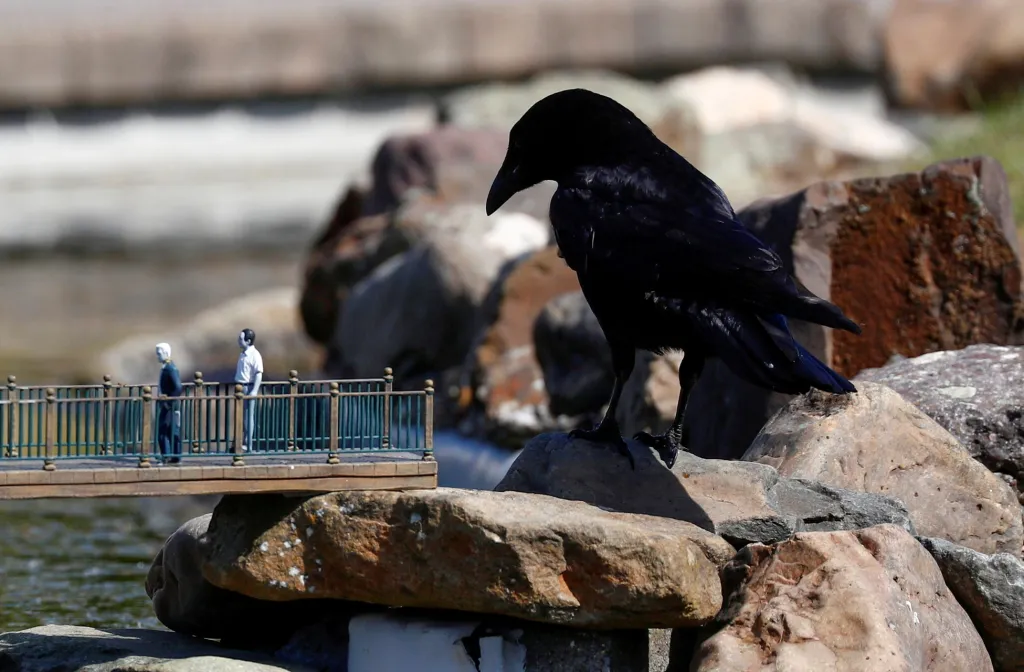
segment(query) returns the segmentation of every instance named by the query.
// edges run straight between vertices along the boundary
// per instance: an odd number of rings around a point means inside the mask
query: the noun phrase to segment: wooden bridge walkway
[[[395,391],[389,369],[381,379],[300,381],[294,370],[287,381],[264,382],[256,399],[245,399],[240,386],[204,382],[198,372],[179,398],[154,397],[149,386],[115,384],[107,377],[101,386],[21,387],[13,376],[0,394],[0,499],[257,493],[261,492],[310,493],[341,490],[434,488],[437,482],[437,464],[433,458],[433,384],[429,380],[423,390]],[[171,412],[181,444],[180,457],[159,453],[157,419],[164,412]],[[243,418],[247,403],[254,403],[255,432],[251,449],[243,449]]]

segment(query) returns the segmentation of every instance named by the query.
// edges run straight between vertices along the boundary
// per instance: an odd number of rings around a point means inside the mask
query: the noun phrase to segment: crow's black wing
[[[665,203],[649,203],[601,198],[601,194],[581,189],[558,190],[552,201],[551,215],[558,242],[569,265],[578,272],[609,273],[622,276],[622,280],[677,298],[676,287],[690,295],[690,283],[694,278],[736,280],[735,274],[752,275],[748,281],[769,280],[785,273],[781,258],[740,224],[703,211],[698,207]]]
[[[657,199],[641,200],[618,189],[613,193],[603,193],[600,184],[581,188],[559,189],[552,200],[550,213],[558,244],[569,266],[579,273],[599,275],[668,298],[709,298],[726,305],[743,306],[755,311],[781,314],[859,333],[860,329],[830,303],[801,291],[786,270],[780,256],[734,219],[712,204],[661,193]]]

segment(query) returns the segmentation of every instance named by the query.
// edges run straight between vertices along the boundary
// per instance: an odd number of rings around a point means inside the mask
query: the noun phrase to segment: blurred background
[[[0,374],[16,376],[18,384],[121,382],[155,382],[159,371],[152,346],[168,340],[184,378],[201,369],[208,381],[231,379],[239,328],[253,327],[272,380],[295,368],[303,376],[377,375],[389,364],[405,386],[436,376],[445,399],[467,394],[463,358],[487,367],[487,310],[466,316],[451,308],[452,289],[425,287],[418,315],[408,292],[419,280],[414,268],[387,287],[375,270],[441,218],[490,241],[488,262],[473,261],[467,292],[486,308],[502,263],[547,244],[546,200],[551,185],[541,185],[505,208],[522,214],[483,219],[483,197],[504,152],[508,129],[538,97],[580,85],[616,97],[724,188],[737,210],[758,198],[789,193],[818,180],[916,171],[937,159],[988,153],[1003,162],[1018,211],[1024,206],[1024,2],[1013,0],[290,0],[0,0]],[[75,535],[52,547],[45,524],[24,532],[39,545],[0,547],[6,599],[9,627],[46,619],[155,625],[137,579],[165,534],[183,520],[182,515],[141,516],[136,508],[76,511]],[[493,486],[513,456],[486,430],[483,444],[451,441],[437,449],[445,484]],[[115,590],[94,576],[70,618],[42,608],[24,610],[25,601],[71,593],[77,571],[120,546],[124,572],[106,579],[133,582],[128,607],[102,601]],[[75,560],[59,571],[37,559],[48,552]],[[24,588],[42,577],[40,566],[50,567],[45,591]],[[513,419],[524,431],[558,424]],[[23,508],[5,507],[10,520],[24,521]]]
[[[292,368],[313,376],[324,360],[321,345],[308,338],[296,310],[306,256],[348,186],[368,175],[371,159],[386,137],[428,131],[445,118],[457,126],[508,127],[528,104],[547,91],[583,83],[610,92],[647,120],[723,187],[738,208],[756,197],[785,192],[838,173],[880,173],[879,163],[917,169],[933,156],[991,151],[1019,183],[1020,134],[1013,94],[1024,56],[1024,9],[1011,0],[416,0],[178,0],[1,0],[0,13],[0,371],[24,384],[97,382],[105,372],[126,383],[156,374],[151,341],[169,340],[182,367],[233,368],[233,333],[251,323],[278,375]]]

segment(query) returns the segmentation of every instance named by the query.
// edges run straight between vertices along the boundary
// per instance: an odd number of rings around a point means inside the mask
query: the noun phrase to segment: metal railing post
[[[152,422],[152,390],[150,386],[145,386],[142,390],[142,418],[140,454],[138,468],[150,468],[150,459],[151,443],[153,439]]]
[[[340,388],[338,382],[331,380],[330,385],[329,410],[329,445],[328,464],[338,464],[340,461],[337,453],[339,441],[339,434]]]
[[[45,393],[44,422],[45,447],[44,470],[51,471],[56,469],[56,465],[54,461],[56,454],[57,413],[56,412],[56,390],[53,388],[47,388]]]
[[[110,416],[111,410],[111,399],[113,395],[113,391],[112,376],[106,373],[103,377],[103,399],[101,411],[101,435],[100,439],[101,451],[102,455],[107,455],[111,454],[111,420]]]
[[[424,431],[424,451],[423,460],[433,460],[433,423],[434,401],[434,384],[433,380],[427,379],[425,385],[425,408],[424,412],[425,416]]]
[[[20,422],[20,395],[17,390],[16,376],[10,374],[7,379],[7,409],[9,413],[8,434],[8,444],[6,453],[6,457],[15,458],[19,457],[20,439],[19,420]]]
[[[299,378],[297,370],[289,370],[289,403],[287,433],[287,449],[294,452],[297,448],[296,441],[297,432],[296,427],[296,408]]]
[[[192,424],[193,428],[192,437],[192,452],[197,454],[204,452],[204,447],[201,440],[202,418],[204,407],[203,398],[205,394],[203,375],[201,371],[194,372],[194,391],[192,403]]]
[[[244,404],[244,393],[242,384],[236,384],[234,395],[234,422],[233,453],[232,466],[244,466],[244,459],[242,455],[242,451],[244,436],[244,426],[243,422]]]
[[[391,420],[391,394],[393,390],[393,369],[390,367],[386,367],[384,375],[383,415],[381,445],[382,449],[390,449]]]

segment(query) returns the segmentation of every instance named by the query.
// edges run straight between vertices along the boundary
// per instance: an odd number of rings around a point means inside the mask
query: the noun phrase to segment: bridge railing
[[[0,460],[42,460],[44,469],[54,469],[61,460],[119,458],[130,455],[138,456],[138,466],[147,467],[160,453],[158,445],[159,426],[168,414],[179,439],[181,457],[229,457],[234,465],[244,465],[245,455],[325,454],[328,463],[337,463],[345,453],[420,453],[425,460],[433,457],[433,382],[428,380],[423,390],[395,391],[390,368],[381,379],[301,381],[294,370],[286,381],[264,381],[256,398],[245,398],[241,385],[205,382],[200,371],[185,385],[181,397],[159,397],[149,385],[119,385],[106,376],[102,385],[51,387],[19,386],[12,375],[0,393]],[[255,404],[253,445],[243,452],[243,418],[248,404]]]

